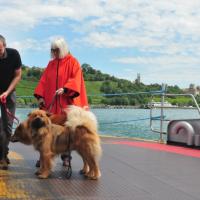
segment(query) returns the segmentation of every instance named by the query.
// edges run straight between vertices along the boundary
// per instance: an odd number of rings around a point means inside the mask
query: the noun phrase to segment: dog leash
[[[67,179],[70,179],[72,174],[71,158],[70,143],[71,138],[70,136],[70,132],[69,134],[68,139],[69,143],[68,141],[68,147],[69,159],[67,169],[66,175]],[[56,94],[55,94],[53,98],[51,103],[47,109],[48,113],[49,112],[51,111],[53,106],[55,102],[57,97],[58,97],[59,106],[60,106],[62,112],[63,112],[63,108],[60,101],[60,96]]]
[[[14,122],[12,123],[16,123],[14,124],[19,125],[19,123],[20,123],[18,118],[12,113],[10,112],[6,105],[6,98],[4,98],[0,100],[1,103],[6,111],[7,116]]]
[[[67,174],[66,172],[67,179],[70,179],[72,174],[71,160],[71,153],[70,148],[70,144],[71,136],[70,138],[70,133],[69,131],[68,141],[69,139],[68,144],[68,148],[69,156],[68,154],[69,159],[69,163],[67,169]]]
[[[53,97],[53,98],[50,104],[47,109],[48,112],[51,112],[53,106],[56,100],[57,99],[58,99],[59,107],[60,105],[61,112],[65,112],[62,110],[64,110],[61,104],[60,100],[60,96],[57,94],[56,93]]]
[[[53,97],[53,98],[49,106],[48,105],[47,111],[50,112],[51,111],[57,97],[57,95],[56,93]]]

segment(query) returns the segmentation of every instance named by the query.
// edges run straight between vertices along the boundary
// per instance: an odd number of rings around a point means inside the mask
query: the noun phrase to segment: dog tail
[[[89,131],[96,134],[98,129],[98,125],[97,120],[94,114],[90,111],[88,111],[80,107],[71,105],[73,106],[69,106],[66,111],[67,113],[67,122],[66,120],[65,125],[69,127],[73,130],[75,130],[77,126],[82,126],[86,127]]]

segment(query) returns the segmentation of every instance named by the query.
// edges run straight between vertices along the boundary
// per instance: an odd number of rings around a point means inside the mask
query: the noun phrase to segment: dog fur
[[[32,144],[31,129],[28,119],[24,120],[26,121],[21,122],[17,128],[16,127],[14,135],[11,138],[11,142],[20,142],[27,145],[31,145]],[[67,113],[65,112],[61,114],[53,114],[46,112],[48,113],[46,113],[49,118],[53,124],[56,124],[64,126],[64,125],[67,120]],[[0,124],[1,122],[1,117],[0,119]],[[1,129],[1,125],[0,127]],[[29,117],[29,114],[28,115]]]
[[[63,126],[52,123],[50,118],[48,114],[44,111],[40,110],[35,110],[30,113],[27,120],[21,123],[16,129],[14,134],[11,139],[13,142],[17,140],[25,144],[33,144],[34,147],[40,154],[41,167],[39,169],[35,174],[40,178],[47,178],[50,174],[52,167],[52,161],[55,156],[59,154],[65,153],[67,151],[76,150],[83,160],[83,167],[81,171],[87,178],[92,179],[98,179],[101,175],[98,162],[102,152],[99,136],[97,132],[97,122],[95,117],[92,112],[83,109],[75,106],[71,106],[67,111],[67,120]]]

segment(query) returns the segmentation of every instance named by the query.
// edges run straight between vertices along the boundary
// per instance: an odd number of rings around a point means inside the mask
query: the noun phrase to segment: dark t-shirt
[[[15,70],[19,69],[22,65],[21,59],[19,54],[17,50],[9,48],[6,48],[6,50],[5,57],[0,59],[0,93],[6,91],[13,79],[15,74]]]

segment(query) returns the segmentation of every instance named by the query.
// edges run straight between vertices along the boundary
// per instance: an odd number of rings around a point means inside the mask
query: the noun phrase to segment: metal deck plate
[[[56,158],[56,163],[54,169],[50,178],[45,180],[38,179],[34,174],[36,169],[34,165],[39,155],[29,146],[25,146],[18,143],[10,145],[11,151],[16,153],[10,155],[11,160],[11,164],[8,171],[0,170],[0,199],[21,199],[62,200],[66,199],[75,200],[131,200],[135,199],[138,200],[194,200],[200,200],[200,192],[199,188],[200,182],[200,172],[199,174],[200,159],[194,157],[181,155],[176,153],[155,149],[146,148],[135,143],[132,145],[127,145],[126,142],[132,143],[132,140],[124,139],[102,138],[103,156],[100,163],[102,173],[102,177],[97,181],[86,179],[78,173],[82,166],[82,160],[74,151],[72,154],[72,169],[73,171],[71,179],[66,179],[66,168],[62,167],[61,158]]]

